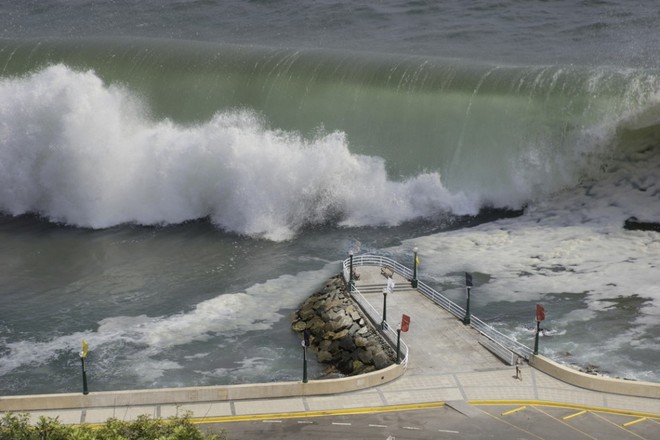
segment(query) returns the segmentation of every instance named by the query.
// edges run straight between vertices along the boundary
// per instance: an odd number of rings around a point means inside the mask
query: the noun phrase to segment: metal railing
[[[359,304],[362,309],[366,313],[372,324],[375,328],[381,329],[381,333],[396,351],[397,339],[399,339],[400,345],[399,360],[404,369],[407,369],[409,357],[408,354],[409,353],[407,344],[401,339],[399,337],[398,333],[388,325],[381,327],[382,320],[382,316],[354,285],[351,291],[351,295],[355,301]]]
[[[533,350],[498,331],[474,315],[470,313],[470,326],[492,341],[501,348],[528,360],[533,353]],[[375,255],[360,255],[351,257],[353,266],[377,266],[390,268],[407,279],[412,279],[413,271],[400,263],[388,257]],[[423,282],[418,280],[417,290],[432,301],[446,310],[457,318],[462,320],[465,316],[466,310]],[[369,312],[380,318],[381,316],[353,285],[353,290],[360,298],[358,302],[363,301],[367,304],[363,306],[369,308]],[[343,274],[345,280],[349,280],[351,258],[343,260]],[[503,352],[498,354],[501,358],[509,357]],[[406,363],[407,361],[407,345],[406,348]]]

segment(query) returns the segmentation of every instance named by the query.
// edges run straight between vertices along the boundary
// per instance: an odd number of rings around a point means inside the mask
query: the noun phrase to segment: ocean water
[[[464,271],[474,273],[472,312],[523,343],[532,346],[535,305],[545,304],[548,334],[541,342],[541,353],[576,366],[595,365],[612,376],[660,381],[660,299],[658,265],[660,234],[622,229],[628,216],[650,221],[660,220],[660,34],[656,29],[660,9],[652,2],[592,1],[353,2],[187,1],[98,1],[0,2],[0,267],[0,395],[79,391],[81,339],[89,341],[88,373],[90,390],[106,390],[296,380],[302,376],[302,352],[287,318],[291,311],[338,269],[349,251],[381,253],[412,264],[412,248],[419,248],[421,278],[462,304]],[[313,363],[311,376],[322,375],[323,367]]]

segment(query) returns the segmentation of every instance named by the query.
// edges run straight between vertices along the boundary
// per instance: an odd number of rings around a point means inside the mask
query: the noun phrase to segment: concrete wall
[[[533,367],[553,377],[562,381],[579,387],[602,392],[642,397],[656,398],[660,398],[660,383],[627,380],[617,379],[583,373],[539,355],[532,355],[529,360],[529,364]]]
[[[395,364],[384,369],[361,375],[336,379],[312,380],[307,383],[297,382],[275,382],[271,383],[162,389],[98,392],[90,392],[87,396],[81,393],[19,396],[10,396],[0,397],[0,412],[16,412],[36,410],[105,407],[170,404],[206,401],[218,401],[293,397],[311,395],[327,395],[359,390],[387,383],[401,376],[405,370],[404,366]]]

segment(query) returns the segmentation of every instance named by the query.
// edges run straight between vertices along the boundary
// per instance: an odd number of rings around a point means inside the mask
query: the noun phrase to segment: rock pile
[[[310,334],[310,349],[317,353],[318,362],[330,364],[343,374],[349,376],[366,373],[384,368],[392,364],[397,354],[373,328],[363,315],[359,307],[346,292],[341,275],[337,275],[329,280],[321,290],[308,298],[292,316],[292,330],[301,333],[307,330]]]

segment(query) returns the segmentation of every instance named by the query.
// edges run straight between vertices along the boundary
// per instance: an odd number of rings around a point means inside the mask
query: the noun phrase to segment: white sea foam
[[[300,227],[336,218],[348,226],[399,224],[404,221],[448,211],[460,214],[474,214],[480,203],[462,194],[449,194],[436,173],[423,174],[401,182],[389,180],[383,159],[351,154],[343,133],[330,133],[308,140],[295,133],[269,129],[254,113],[243,111],[216,114],[210,121],[194,126],[181,126],[167,120],[155,121],[149,119],[147,109],[125,88],[105,85],[92,71],[79,72],[62,65],[56,65],[22,78],[3,79],[0,85],[0,210],[15,215],[32,212],[56,221],[84,227],[103,228],[130,222],[146,225],[176,223],[209,216],[214,223],[229,231],[276,240],[289,239]]]
[[[545,344],[555,353],[570,352],[583,363],[599,364],[616,375],[660,381],[660,371],[652,374],[635,372],[636,355],[645,356],[647,364],[660,354],[660,291],[658,287],[658,257],[660,253],[660,234],[656,232],[623,230],[624,220],[633,215],[645,220],[660,220],[660,181],[657,177],[660,159],[652,149],[613,162],[608,170],[597,179],[586,181],[579,187],[530,206],[523,217],[502,220],[472,228],[446,232],[411,240],[395,251],[409,253],[411,247],[418,246],[421,261],[420,274],[441,282],[464,271],[485,273],[491,276],[487,283],[477,287],[473,292],[484,305],[502,301],[546,301],[548,294],[564,294],[584,298],[584,308],[560,311],[561,305],[546,307],[546,326],[554,327],[558,334]],[[628,298],[639,298],[638,306],[616,306],[617,302]],[[508,331],[515,337],[525,339],[523,326]],[[530,307],[529,324],[533,322],[534,310]],[[595,335],[588,331],[598,325]],[[636,353],[636,349],[646,350],[644,354]],[[506,308],[498,313],[506,314]]]

